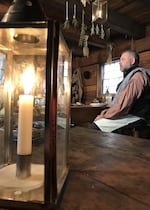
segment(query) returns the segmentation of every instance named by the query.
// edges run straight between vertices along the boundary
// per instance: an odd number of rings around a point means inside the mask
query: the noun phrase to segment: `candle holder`
[[[2,99],[0,102],[0,149],[1,150],[0,157],[0,208],[15,209],[52,209],[56,206],[60,196],[69,171],[68,164],[68,141],[69,137],[70,107],[70,62],[71,64],[70,52],[64,40],[57,21],[49,20],[17,21],[14,18],[13,21],[0,22],[0,88]],[[34,72],[34,82],[29,93],[25,92],[22,82],[22,76],[28,68],[29,73]],[[28,88],[31,84],[32,75],[26,76],[25,86]]]
[[[16,166],[16,177],[21,178],[19,179],[24,179],[31,176],[31,155],[17,155]]]

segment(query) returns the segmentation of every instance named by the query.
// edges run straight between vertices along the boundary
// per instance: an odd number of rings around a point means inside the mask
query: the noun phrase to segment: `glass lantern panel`
[[[0,52],[0,150],[1,148],[0,157],[0,169],[3,164],[4,160],[4,151],[3,153],[4,149],[4,128],[3,130],[4,124],[4,92],[3,94],[4,90],[4,77],[5,69],[6,57],[5,53]]]
[[[56,142],[57,149],[56,147],[57,155],[56,157],[57,161],[57,189],[59,193],[61,189],[65,179],[68,172],[67,159],[67,147],[69,135],[68,137],[70,118],[69,120],[70,100],[70,52],[60,32],[59,45],[58,64],[57,85],[57,144]]]
[[[39,202],[44,202],[44,192],[43,188],[44,180],[44,133],[45,127],[44,123],[45,115],[45,80],[47,37],[47,28],[42,28],[25,27],[21,28],[0,28],[0,150],[3,152],[0,152],[0,199]]]

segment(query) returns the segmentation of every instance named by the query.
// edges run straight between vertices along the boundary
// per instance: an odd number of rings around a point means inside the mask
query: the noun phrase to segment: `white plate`
[[[106,105],[106,103],[91,103],[89,104],[93,107],[101,107]]]

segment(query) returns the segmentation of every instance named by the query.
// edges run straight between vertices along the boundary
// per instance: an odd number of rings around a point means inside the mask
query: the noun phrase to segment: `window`
[[[4,112],[4,108],[3,110],[4,106],[4,74],[5,66],[6,58],[5,54],[4,54],[0,52],[0,112],[2,116]],[[3,125],[2,121],[4,120],[1,121],[0,119],[1,123],[0,124],[1,124]]]
[[[6,56],[4,54],[0,53],[0,85],[3,84],[4,80],[4,76],[5,62]]]
[[[123,73],[120,71],[119,60],[116,60],[114,61],[110,64],[104,64],[102,72],[102,93],[105,94],[108,89],[109,93],[114,94],[116,93],[116,89],[117,85],[123,78]]]

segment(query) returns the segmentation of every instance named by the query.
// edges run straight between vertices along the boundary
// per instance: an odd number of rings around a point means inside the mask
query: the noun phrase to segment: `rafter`
[[[113,30],[122,34],[124,34],[134,38],[135,39],[136,39],[144,37],[145,33],[145,28],[144,26],[137,23],[130,18],[124,15],[118,13],[111,10],[109,10],[108,13],[108,19],[106,23],[105,23],[107,27],[111,28]]]

